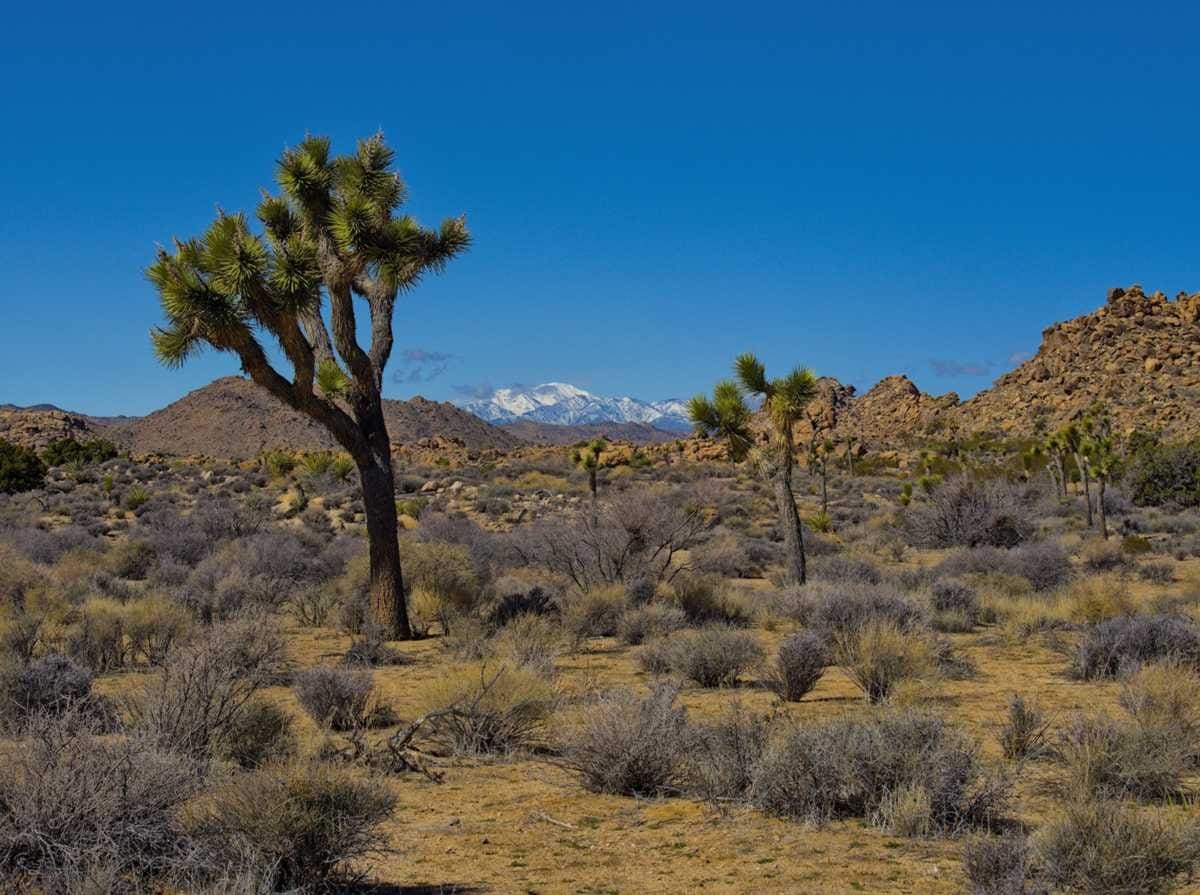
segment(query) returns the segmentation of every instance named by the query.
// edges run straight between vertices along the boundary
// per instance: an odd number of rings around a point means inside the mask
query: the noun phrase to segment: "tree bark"
[[[803,585],[806,581],[806,561],[801,523],[795,503],[789,475],[785,471],[775,474],[773,484],[785,546],[785,567],[787,576],[793,583]]]
[[[1109,535],[1107,525],[1106,512],[1104,502],[1106,487],[1106,477],[1100,476],[1097,481],[1098,483],[1098,509],[1099,525],[1102,539],[1107,540]]]
[[[395,500],[394,481],[389,440],[380,406],[361,412],[359,423],[367,442],[367,450],[355,456],[361,481],[369,544],[369,583],[371,620],[389,634],[391,639],[411,639],[413,635],[407,611],[398,540],[398,518]]]
[[[1087,464],[1077,460],[1077,465],[1080,471],[1081,482],[1085,498],[1086,512],[1086,521],[1089,528],[1094,526],[1093,506],[1091,498],[1090,484],[1087,469]]]

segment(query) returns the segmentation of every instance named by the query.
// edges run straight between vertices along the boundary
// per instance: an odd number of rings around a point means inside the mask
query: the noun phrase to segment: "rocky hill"
[[[609,441],[640,444],[668,442],[684,437],[687,433],[668,431],[646,423],[626,422],[603,422],[575,425],[553,424],[524,419],[500,424],[501,429],[526,442],[545,445],[567,445],[601,437]]]
[[[186,456],[196,455],[238,458],[252,457],[264,450],[280,448],[310,450],[337,448],[335,440],[321,425],[286,406],[247,379],[235,376],[218,379],[150,415],[107,427],[104,434],[135,454],[159,453]],[[390,435],[395,444],[410,444],[437,437],[474,449],[512,450],[522,444],[516,437],[449,404],[434,402],[418,397],[407,401],[385,400],[385,414]]]
[[[48,406],[23,408],[5,404],[0,410],[0,438],[18,444],[40,450],[52,441],[62,438],[73,438],[80,441],[106,436],[104,427],[94,424],[86,417],[58,409],[41,409]]]
[[[1109,407],[1118,431],[1162,430],[1169,438],[1200,434],[1200,294],[1181,293],[1172,301],[1159,291],[1147,296],[1140,286],[1110,289],[1106,304],[1095,312],[1047,328],[1037,355],[956,409],[957,417],[963,429],[1031,433],[1039,421],[1051,429],[1082,414],[1093,401],[1101,400]]]

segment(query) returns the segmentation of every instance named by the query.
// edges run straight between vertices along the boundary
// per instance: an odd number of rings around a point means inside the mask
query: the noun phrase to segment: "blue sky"
[[[142,274],[156,243],[202,230],[215,206],[252,209],[281,149],[308,131],[329,134],[342,149],[381,127],[396,148],[416,216],[428,223],[465,211],[476,241],[470,253],[400,303],[389,394],[450,399],[461,389],[561,379],[603,393],[655,399],[706,390],[737,353],[750,348],[776,370],[800,362],[863,388],[891,372],[906,372],[926,391],[974,393],[1037,346],[1044,326],[1098,307],[1108,286],[1136,282],[1169,293],[1200,290],[1200,220],[1197,216],[1200,76],[1194,59],[1200,16],[1194,5],[797,3],[779,4],[348,4],[24,5],[7,13],[0,44],[3,213],[0,217],[0,403],[50,402],[95,413],[144,413],[238,367],[235,357],[210,353],[177,372],[156,365],[145,333],[159,318],[156,296]]]

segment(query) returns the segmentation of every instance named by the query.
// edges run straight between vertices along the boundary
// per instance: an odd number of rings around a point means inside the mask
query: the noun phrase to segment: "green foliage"
[[[428,499],[421,497],[415,497],[396,501],[397,513],[400,515],[406,515],[414,518],[418,518],[425,507],[428,503]]]
[[[49,443],[41,455],[43,462],[50,468],[74,463],[93,464],[104,462],[118,456],[118,450],[112,442],[100,438],[82,443],[72,438],[62,438]]]
[[[317,366],[315,377],[315,383],[322,393],[328,397],[334,398],[343,397],[349,387],[349,379],[338,364],[333,359],[326,359]]]
[[[297,467],[297,460],[290,452],[279,450],[267,451],[260,455],[259,461],[265,471],[273,478],[283,478],[289,475]]]
[[[312,476],[320,476],[329,472],[336,458],[332,452],[328,451],[305,452],[301,457],[300,462],[306,472]]]
[[[1200,438],[1186,443],[1163,444],[1157,436],[1142,434],[1130,439],[1128,460],[1124,488],[1135,504],[1142,506],[1155,506],[1167,504],[1189,507],[1200,505]]]
[[[0,439],[0,493],[11,494],[32,490],[42,487],[46,471],[45,465],[31,449]]]
[[[131,511],[136,511],[150,500],[150,495],[142,486],[135,486],[129,490],[125,496],[124,503],[125,508]]]

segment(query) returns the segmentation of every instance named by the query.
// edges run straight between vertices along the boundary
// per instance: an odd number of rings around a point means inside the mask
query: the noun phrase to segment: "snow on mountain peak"
[[[554,424],[569,425],[609,422],[627,422],[646,423],[662,428],[680,430],[688,427],[684,403],[676,399],[648,402],[626,396],[610,397],[596,395],[568,383],[550,382],[530,387],[513,386],[496,389],[488,397],[457,401],[458,406],[490,422],[501,423],[524,419]]]

